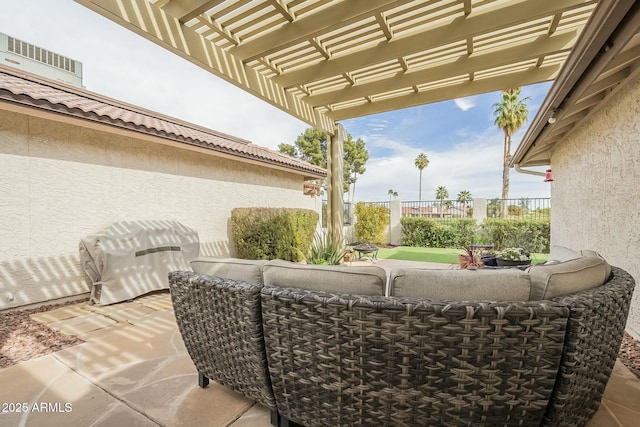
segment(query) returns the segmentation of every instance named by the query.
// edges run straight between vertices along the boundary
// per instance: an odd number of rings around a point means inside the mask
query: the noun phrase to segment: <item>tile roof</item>
[[[245,140],[221,133],[113,99],[82,89],[61,83],[7,66],[0,65],[0,100],[104,124],[203,148],[243,159],[248,159],[269,165],[301,172],[311,178],[326,177],[326,170],[306,162],[257,145]]]

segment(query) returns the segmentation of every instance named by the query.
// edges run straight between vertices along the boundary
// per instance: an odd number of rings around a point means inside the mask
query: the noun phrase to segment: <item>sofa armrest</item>
[[[169,273],[169,283],[172,301],[178,327],[187,350],[198,371],[202,387],[208,382],[201,377],[210,378],[231,389],[270,408],[275,408],[275,402],[269,379],[263,333],[260,304],[260,292],[261,286],[244,282],[197,274],[192,272],[178,271]]]
[[[551,401],[543,422],[544,426],[570,426],[583,425],[594,416],[600,405],[601,399],[615,363],[623,337],[635,282],[632,276],[620,268],[611,267],[611,274],[609,279],[604,285],[568,296],[554,298],[553,300],[569,307],[570,313],[560,371]]]

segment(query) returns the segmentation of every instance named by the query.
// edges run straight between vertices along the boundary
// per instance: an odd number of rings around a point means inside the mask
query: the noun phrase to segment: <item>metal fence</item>
[[[496,198],[487,200],[487,211],[485,215],[477,215],[480,217],[492,218],[501,217],[508,219],[521,219],[544,220],[550,219],[550,198],[533,198],[505,199]],[[472,218],[474,206],[473,201],[464,203],[454,200],[434,200],[436,201],[406,202],[402,202],[402,217],[425,217],[434,219],[445,222],[455,219],[468,218]]]
[[[505,217],[504,213],[506,212],[506,218],[511,219],[550,220],[551,206],[551,198],[531,198],[509,199],[502,199],[496,198],[487,200],[487,218]]]
[[[492,218],[503,217],[511,219],[550,220],[551,198],[531,198],[505,199],[495,198],[488,199],[486,204],[487,210],[485,215],[476,215],[482,218]],[[473,217],[474,205],[473,201],[463,203],[456,200],[433,200],[429,201],[401,201],[401,217],[417,217],[430,218],[445,224],[453,220]],[[352,203],[344,202],[344,225],[351,225],[354,215]],[[384,206],[390,214],[390,200],[380,202],[366,202],[367,205]]]
[[[449,222],[456,219],[472,218],[472,210],[473,202],[462,203],[455,200],[437,200],[435,201],[413,201],[401,202],[401,217],[415,217],[430,218],[445,223]]]

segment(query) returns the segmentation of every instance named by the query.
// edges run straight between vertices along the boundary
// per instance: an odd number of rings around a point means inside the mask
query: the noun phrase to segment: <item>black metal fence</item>
[[[409,201],[401,203],[401,217],[415,217],[430,218],[445,223],[455,219],[472,218],[472,207],[473,203],[471,201],[464,203],[453,200],[437,200],[435,201]]]
[[[507,219],[521,219],[544,220],[550,219],[550,198],[531,198],[505,199],[496,198],[487,200],[487,210],[485,215],[479,215],[477,216],[490,218],[503,217]],[[460,202],[456,200],[437,200],[433,201],[409,201],[401,203],[402,217],[423,217],[435,219],[442,222],[447,222],[453,219],[470,218],[473,216],[474,205],[473,201],[465,202]]]
[[[551,198],[531,198],[509,199],[502,199],[496,198],[487,200],[487,218],[505,217],[509,219],[550,220],[551,208]]]
[[[496,198],[486,200],[486,214],[479,217],[493,218],[502,217],[510,219],[550,220],[551,204],[550,198],[531,198],[505,199]],[[401,202],[401,217],[419,217],[430,218],[446,224],[454,219],[473,218],[474,201],[462,202],[455,200],[432,200],[430,201],[407,201]],[[348,202],[344,202],[344,224],[351,226],[354,206]],[[390,212],[391,201],[384,201],[380,202],[366,202],[366,204],[384,206]],[[323,215],[326,211],[326,201],[323,201],[325,207]]]

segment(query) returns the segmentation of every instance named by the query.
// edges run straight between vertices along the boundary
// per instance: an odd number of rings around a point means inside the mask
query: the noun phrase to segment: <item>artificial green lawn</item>
[[[458,263],[458,255],[463,253],[462,249],[439,248],[432,248],[412,247],[401,246],[393,248],[380,248],[376,257],[383,259],[390,259],[416,261],[456,264]],[[548,254],[533,253],[532,255],[532,264],[544,262],[548,259]]]

